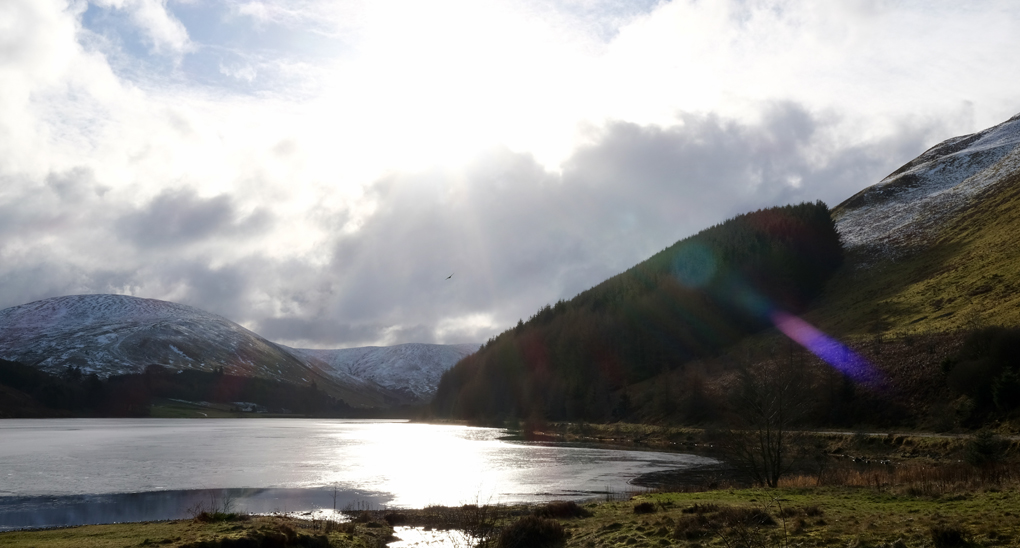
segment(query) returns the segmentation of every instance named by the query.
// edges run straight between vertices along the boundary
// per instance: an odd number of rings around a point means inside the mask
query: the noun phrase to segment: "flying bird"
[[[446,278],[448,280],[452,278],[453,274],[452,274]]]

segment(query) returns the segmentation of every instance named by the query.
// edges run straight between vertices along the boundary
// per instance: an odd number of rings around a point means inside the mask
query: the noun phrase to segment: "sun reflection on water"
[[[443,492],[472,493],[481,500],[454,501],[461,504],[483,502],[494,496],[498,485],[505,480],[505,466],[493,467],[492,461],[501,443],[490,435],[474,436],[470,427],[408,424],[381,425],[377,423],[342,427],[332,436],[339,450],[334,470],[323,478],[326,484],[343,483],[357,488],[382,490],[401,494],[393,503],[398,506],[413,507],[450,502],[442,497]],[[345,461],[353,442],[359,449],[359,456],[356,462]]]
[[[462,531],[456,530],[429,530],[419,527],[394,527],[394,535],[400,540],[386,544],[390,548],[466,548],[475,546],[476,540]]]

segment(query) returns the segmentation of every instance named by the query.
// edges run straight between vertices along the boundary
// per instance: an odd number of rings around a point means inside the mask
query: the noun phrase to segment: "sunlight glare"
[[[387,425],[366,423],[352,428],[348,425],[334,435],[337,440],[356,441],[364,452],[358,459],[362,469],[351,469],[350,463],[338,462],[335,475],[326,477],[326,485],[335,482],[347,483],[353,478],[375,478],[361,487],[380,485],[395,493],[400,491],[403,495],[393,503],[399,507],[422,507],[443,501],[443,494],[448,492],[475,493],[478,500],[463,500],[461,504],[485,503],[495,496],[494,490],[501,479],[487,462],[489,453],[495,450],[500,442],[477,440],[470,436],[469,427],[398,423]]]

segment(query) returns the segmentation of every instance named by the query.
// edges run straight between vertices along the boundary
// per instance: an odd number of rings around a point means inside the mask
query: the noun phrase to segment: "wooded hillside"
[[[680,241],[634,267],[566,301],[542,308],[534,316],[486,343],[477,353],[462,360],[442,377],[432,408],[437,416],[478,419],[539,417],[552,420],[605,420],[625,416],[631,403],[618,395],[621,388],[675,368],[691,360],[717,354],[748,335],[771,326],[770,315],[774,310],[802,311],[843,261],[842,247],[827,205],[818,202],[765,209],[741,215]]]

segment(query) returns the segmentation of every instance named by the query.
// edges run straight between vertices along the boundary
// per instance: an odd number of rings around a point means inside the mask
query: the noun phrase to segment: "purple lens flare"
[[[859,383],[873,382],[879,380],[880,376],[878,372],[871,364],[840,342],[830,337],[807,322],[796,316],[782,311],[776,310],[769,315],[777,329],[830,365]]]

